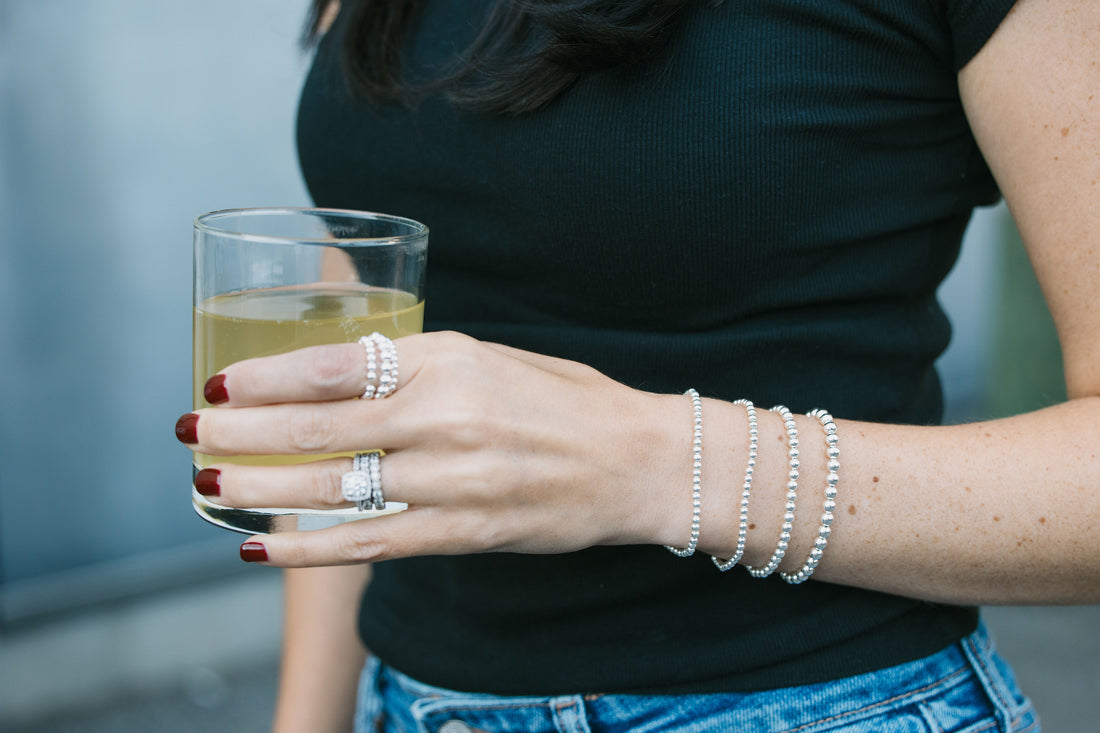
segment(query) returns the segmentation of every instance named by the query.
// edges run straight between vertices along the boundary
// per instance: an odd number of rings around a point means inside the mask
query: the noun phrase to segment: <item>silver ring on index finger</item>
[[[379,332],[375,332],[367,336],[362,337],[357,341],[364,348],[366,364],[366,385],[360,399],[382,399],[392,394],[397,388],[399,367],[397,351],[393,341]]]

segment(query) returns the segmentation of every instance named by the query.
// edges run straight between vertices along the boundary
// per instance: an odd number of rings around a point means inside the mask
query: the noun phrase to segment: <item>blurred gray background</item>
[[[0,464],[0,731],[263,731],[269,724],[278,651],[280,585],[279,572],[243,566],[236,558],[237,538],[198,521],[189,508],[189,455],[173,438],[172,423],[190,407],[191,219],[205,210],[256,205],[307,205],[293,150],[295,104],[308,59],[297,44],[308,1],[190,0],[186,3],[147,3],[136,0],[0,0]],[[999,416],[1055,402],[1063,397],[1057,343],[1009,219],[999,206],[976,216],[960,263],[942,292],[957,327],[952,347],[942,362],[951,420]],[[1100,712],[1100,608],[991,608],[986,617],[1053,733],[1096,731]]]

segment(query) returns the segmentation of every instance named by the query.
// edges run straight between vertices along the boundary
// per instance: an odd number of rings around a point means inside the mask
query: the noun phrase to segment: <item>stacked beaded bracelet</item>
[[[690,538],[688,545],[682,549],[667,545],[666,549],[680,557],[688,557],[694,554],[699,539],[701,510],[701,479],[702,457],[702,406],[701,399],[697,391],[689,388],[685,393],[692,401],[694,417],[692,460],[692,516]]]
[[[781,404],[771,408],[771,412],[776,412],[783,418],[788,440],[789,467],[785,511],[779,541],[768,563],[760,568],[745,567],[753,577],[762,578],[769,576],[778,568],[788,548],[792,532],[800,466],[797,428],[790,410]]]
[[[825,434],[827,455],[827,471],[824,506],[817,537],[808,558],[799,570],[793,573],[781,572],[781,577],[787,582],[793,584],[802,583],[810,577],[823,556],[831,532],[836,504],[839,465],[839,440],[835,423],[832,417],[826,410],[816,409],[807,414],[821,421]]]
[[[743,481],[739,512],[738,539],[735,553],[731,558],[723,560],[715,556],[711,556],[712,561],[723,572],[730,570],[738,564],[743,556],[746,544],[748,527],[748,509],[751,486],[757,458],[758,440],[758,429],[756,413],[754,405],[749,399],[738,399],[733,404],[745,405],[747,413],[749,434],[749,453]]]
[[[827,473],[823,512],[814,545],[802,566],[795,572],[779,572],[780,577],[789,584],[799,584],[810,578],[824,554],[834,522],[839,475],[839,439],[834,419],[826,410],[816,409],[806,414],[820,421],[825,434],[827,457]],[[763,578],[775,573],[782,561],[790,544],[800,473],[800,461],[798,431],[793,415],[787,407],[778,405],[769,410],[779,414],[783,420],[788,442],[788,468],[786,501],[782,527],[777,545],[767,564],[761,568],[745,567],[753,577]],[[747,539],[749,498],[757,460],[758,440],[758,426],[755,408],[751,400],[741,399],[732,403],[745,406],[749,425],[749,452],[740,499],[737,546],[733,557],[724,560],[711,555],[712,562],[723,572],[735,567],[743,557]],[[701,511],[702,418],[701,398],[693,388],[684,393],[691,398],[694,411],[692,501],[693,508],[690,540],[687,547],[682,549],[665,545],[666,549],[681,557],[690,557],[698,545]]]

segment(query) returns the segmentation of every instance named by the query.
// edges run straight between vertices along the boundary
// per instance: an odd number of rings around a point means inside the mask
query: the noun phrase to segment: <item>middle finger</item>
[[[409,438],[396,424],[390,425],[390,407],[381,401],[343,400],[336,402],[269,405],[238,409],[205,408],[184,416],[177,425],[177,437],[197,452],[215,455],[311,455],[362,451],[364,446],[380,449],[405,447]]]

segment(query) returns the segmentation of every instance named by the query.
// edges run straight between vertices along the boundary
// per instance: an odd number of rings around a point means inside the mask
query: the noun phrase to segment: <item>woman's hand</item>
[[[180,421],[194,426],[176,434],[196,451],[216,455],[257,454],[325,454],[382,449],[382,485],[386,500],[408,503],[408,511],[316,531],[273,534],[261,539],[267,563],[296,567],[368,562],[406,556],[501,551],[557,554],[596,545],[659,542],[686,544],[690,506],[691,405],[685,397],[653,395],[628,388],[582,365],[445,333],[411,336],[396,341],[400,357],[399,388],[385,400],[358,400],[366,382],[365,352],[358,343],[315,347],[236,363],[223,370],[226,401]],[[285,466],[216,465],[219,503],[237,507],[281,506],[311,508],[350,507],[341,494],[341,476],[352,468],[349,457]],[[661,537],[662,517],[681,507],[672,537]]]

